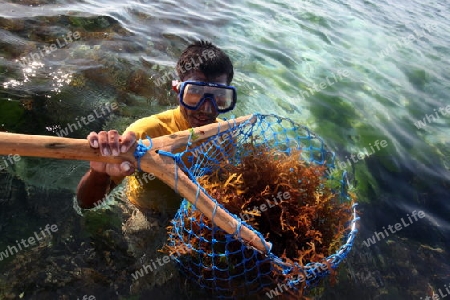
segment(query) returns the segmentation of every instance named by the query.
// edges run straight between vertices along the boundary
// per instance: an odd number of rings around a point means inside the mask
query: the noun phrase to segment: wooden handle
[[[248,245],[252,246],[259,251],[263,253],[269,252],[272,248],[272,244],[259,237],[256,233],[242,225],[238,230],[238,222],[222,208],[220,207],[205,194],[201,188],[190,180],[187,175],[178,168],[170,157],[158,155],[152,151],[146,154],[141,162],[141,167],[152,170],[153,174],[174,189],[191,203],[217,226],[229,234],[235,234],[244,240]],[[146,158],[147,155],[152,157],[152,159]],[[177,172],[177,178],[173,175]]]
[[[256,117],[250,115],[238,118],[233,121],[214,123],[169,135],[158,137],[152,139],[152,148],[141,158],[140,167],[143,171],[150,172],[174,189],[196,207],[219,227],[229,234],[237,234],[245,241],[256,249],[264,253],[271,249],[271,244],[263,240],[245,226],[241,227],[239,233],[237,231],[238,222],[226,212],[215,204],[201,189],[197,197],[198,186],[191,181],[176,165],[172,158],[157,154],[158,150],[171,151],[188,143],[195,135],[195,141],[199,141],[221,133],[246,121],[250,124],[256,121]],[[102,156],[99,150],[91,147],[86,139],[76,139],[36,135],[29,135],[0,132],[0,155],[17,154],[23,156],[28,156],[75,160],[95,161],[109,163],[120,163],[126,160],[132,163],[137,168],[137,162],[134,156],[136,145],[127,152],[115,157],[111,156]],[[149,142],[145,139],[143,143],[148,147]]]
[[[23,156],[41,157],[63,159],[76,160],[95,161],[109,163],[120,163],[126,160],[132,162],[136,167],[136,161],[133,155],[136,146],[132,147],[127,153],[122,153],[118,156],[102,156],[99,149],[91,148],[85,139],[78,139],[39,135],[30,135],[0,132],[0,155],[17,154]],[[246,121],[253,122],[257,119],[252,115],[247,115],[231,121],[223,121],[218,123],[214,123],[164,136],[152,138],[152,150],[161,150],[170,151],[187,144],[194,134],[196,141],[200,141],[237,126]],[[143,143],[148,146],[148,141],[144,139]]]
[[[135,162],[133,155],[135,147],[126,153],[122,153],[121,155],[116,157],[110,156],[102,156],[99,149],[91,148],[86,139],[74,139],[70,138],[35,135],[30,135],[0,132],[0,155],[17,154],[21,156],[41,157],[74,160],[95,161],[109,163],[120,163],[126,160],[131,162]]]

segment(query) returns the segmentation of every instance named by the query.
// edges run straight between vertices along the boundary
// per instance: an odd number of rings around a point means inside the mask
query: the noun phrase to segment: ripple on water
[[[49,134],[45,127],[62,126],[90,113],[99,104],[116,100],[121,104],[115,118],[92,124],[73,135],[81,137],[87,133],[83,130],[99,130],[103,128],[123,128],[137,118],[163,110],[176,102],[168,82],[158,86],[155,81],[173,68],[180,53],[190,41],[201,38],[209,39],[225,49],[235,63],[236,70],[234,83],[239,89],[239,106],[232,114],[241,115],[253,112],[272,113],[288,116],[310,126],[335,148],[340,158],[362,151],[376,140],[388,140],[389,147],[348,168],[356,173],[355,179],[362,194],[369,196],[362,200],[380,205],[379,218],[365,218],[379,222],[375,224],[365,223],[368,235],[412,209],[411,202],[430,213],[429,223],[405,234],[411,240],[392,237],[392,242],[354,252],[365,264],[353,259],[347,270],[356,276],[349,283],[344,279],[332,290],[338,294],[339,288],[360,293],[362,283],[370,287],[370,297],[379,293],[397,295],[401,289],[409,290],[408,297],[426,294],[422,287],[432,281],[421,278],[410,285],[386,264],[369,262],[390,259],[393,265],[398,266],[391,252],[405,253],[403,248],[421,249],[416,256],[413,251],[406,251],[407,257],[424,260],[435,257],[432,263],[438,277],[443,275],[445,266],[437,266],[442,255],[440,241],[446,241],[449,227],[445,215],[448,210],[449,155],[448,151],[449,119],[443,117],[419,130],[414,124],[448,102],[450,76],[445,68],[449,63],[450,28],[448,22],[449,8],[443,1],[423,2],[417,0],[408,2],[335,0],[324,1],[193,1],[180,4],[176,1],[88,1],[72,3],[27,0],[21,4],[2,3],[0,14],[0,75],[2,79],[0,106],[1,130]],[[25,184],[73,190],[87,164],[23,159],[15,168],[7,171],[18,176]],[[17,60],[37,51],[42,46],[51,44],[70,31],[80,31],[81,39],[62,47],[31,67],[20,66]],[[303,98],[301,93],[324,81],[338,70],[348,70],[349,77]],[[434,32],[429,31],[411,44],[399,44],[402,38],[426,28],[426,24],[438,24]],[[22,205],[40,198],[40,212],[51,211],[43,200],[51,194],[38,194],[34,199],[17,193]],[[63,245],[91,253],[93,248],[78,241]],[[428,277],[430,271],[419,264],[410,267],[400,266],[399,271],[418,270]],[[370,275],[368,280],[358,280],[368,267],[390,276]],[[89,269],[89,278],[104,279],[108,277]],[[69,198],[58,195],[46,202],[56,203]],[[29,193],[29,189],[19,187],[9,192]],[[379,196],[380,192],[390,194],[384,201]],[[413,237],[420,239],[423,244],[414,245]],[[74,255],[78,261],[84,257],[81,252]],[[374,215],[368,206],[365,216]],[[130,287],[121,280],[119,288]],[[375,287],[371,281],[384,284]],[[394,282],[387,277],[400,279]]]

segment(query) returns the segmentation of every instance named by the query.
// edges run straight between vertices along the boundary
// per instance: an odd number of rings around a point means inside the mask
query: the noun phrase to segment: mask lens
[[[189,106],[195,107],[199,102],[203,96],[205,92],[204,91],[204,86],[200,86],[191,84],[186,84],[184,91],[183,97],[184,103],[188,105]]]
[[[214,93],[214,95],[218,109],[222,110],[230,108],[233,102],[233,90],[224,88],[220,89],[216,89],[218,90]]]
[[[232,87],[224,86],[210,85],[203,83],[196,83],[186,82],[182,88],[182,103],[186,106],[191,109],[197,109],[200,101],[205,98],[205,94],[210,101],[215,101],[216,106],[219,111],[225,111],[230,109],[233,107],[235,100],[235,91]]]

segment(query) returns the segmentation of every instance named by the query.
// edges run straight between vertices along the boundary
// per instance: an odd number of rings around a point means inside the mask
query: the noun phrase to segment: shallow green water
[[[359,235],[351,255],[342,266],[338,285],[325,289],[322,299],[419,299],[450,284],[449,247],[450,129],[450,113],[443,113],[450,103],[449,48],[450,37],[449,6],[445,1],[327,1],[197,1],[186,3],[171,1],[106,1],[62,2],[28,1],[0,3],[0,130],[21,133],[54,135],[78,117],[88,115],[102,104],[118,101],[119,108],[112,117],[105,116],[71,132],[68,137],[84,138],[89,131],[110,128],[122,130],[135,119],[164,110],[176,104],[176,98],[169,91],[169,83],[157,87],[156,82],[175,66],[176,59],[188,42],[198,38],[209,39],[229,53],[235,65],[234,84],[239,90],[239,104],[232,114],[241,115],[256,112],[287,116],[309,127],[323,137],[353,175],[352,182],[357,187],[362,216]],[[65,295],[73,299],[87,294],[110,300],[120,294],[129,297],[130,264],[124,255],[114,270],[122,270],[124,274],[111,274],[99,267],[98,282],[79,291],[83,280],[63,267],[57,282],[64,282],[64,289],[55,282],[43,286],[16,283],[18,278],[57,261],[79,247],[98,237],[72,207],[75,188],[88,164],[79,162],[23,158],[1,174],[3,188],[0,200],[0,250],[47,224],[59,224],[57,255],[28,252],[22,262],[1,263],[0,296],[6,297],[1,289],[8,291],[13,299],[25,291],[25,298],[43,299]],[[425,218],[369,247],[362,244],[376,232],[399,221],[414,210],[424,210]],[[85,267],[94,269],[106,262],[94,257]],[[54,44],[54,52],[41,56],[39,49]],[[120,276],[129,279],[115,282],[119,289],[110,288],[110,283]],[[367,152],[369,157],[352,161],[351,156]],[[162,292],[154,290],[148,295],[165,299]],[[116,248],[106,241],[102,245],[106,252]],[[102,224],[103,228],[118,226],[113,216],[110,224]],[[68,39],[67,33],[79,32],[79,38]],[[27,66],[18,62],[24,57],[29,60]],[[25,261],[34,255],[37,262]],[[384,140],[386,147],[375,146]],[[41,58],[41,62],[31,61],[35,57]]]

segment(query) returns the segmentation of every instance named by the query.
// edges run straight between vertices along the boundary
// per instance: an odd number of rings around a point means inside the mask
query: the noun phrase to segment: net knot
[[[137,162],[137,169],[140,171],[142,171],[140,167],[140,161],[143,156],[152,148],[152,141],[150,137],[148,135],[147,138],[149,141],[149,146],[145,146],[141,138],[137,143],[137,146],[133,154]]]
[[[182,161],[182,159],[181,158],[184,153],[183,152],[179,153],[174,153],[166,151],[160,150],[158,152],[159,155],[164,156],[170,157],[173,158],[176,163],[178,163]]]
[[[159,155],[169,157],[174,159],[175,163],[175,183],[174,188],[173,188],[175,192],[178,192],[177,186],[178,180],[178,165],[181,161],[182,163],[182,155],[184,154],[183,152],[179,153],[172,153],[167,151],[159,150],[158,149],[158,153]],[[191,178],[193,177],[188,177]]]

